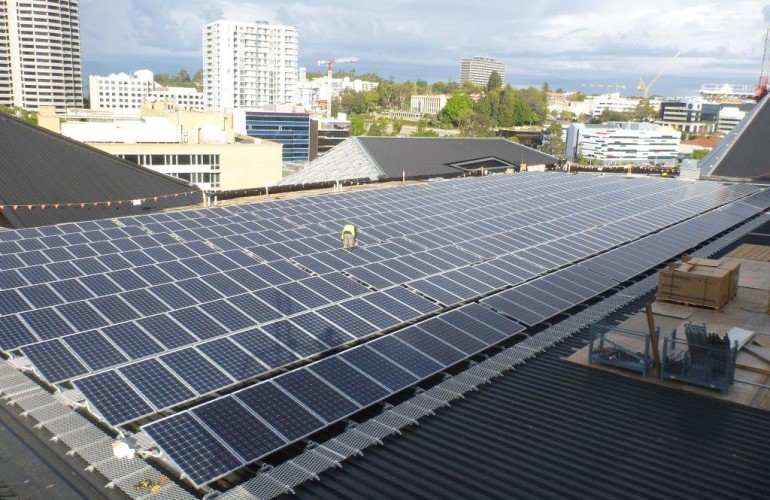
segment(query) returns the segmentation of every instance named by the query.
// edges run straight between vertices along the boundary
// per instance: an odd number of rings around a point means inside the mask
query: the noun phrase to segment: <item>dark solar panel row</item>
[[[161,448],[197,485],[201,486],[240,468],[392,395],[460,361],[521,332],[524,327],[495,314],[479,305],[472,304],[441,315],[416,325],[306,366],[211,402],[142,427]]]

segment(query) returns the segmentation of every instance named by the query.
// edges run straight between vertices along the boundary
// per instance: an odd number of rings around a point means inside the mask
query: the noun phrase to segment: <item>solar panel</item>
[[[224,300],[219,300],[200,305],[200,309],[226,327],[229,331],[233,332],[256,325],[256,321],[240,311],[228,302]]]
[[[157,408],[168,408],[197,397],[195,393],[167,368],[156,359],[150,359],[122,367],[118,371],[135,387]]]
[[[26,326],[15,316],[4,316],[0,318],[0,350],[9,350],[25,344],[36,342],[38,340]]]
[[[191,307],[183,309],[175,310],[168,314],[200,339],[208,339],[228,333],[226,329],[212,319],[202,311],[195,307]]]
[[[157,315],[137,320],[137,324],[139,325],[155,339],[167,349],[171,349],[190,344],[198,340],[179,324],[170,317],[163,315]],[[135,352],[141,352],[144,350],[140,348]],[[157,345],[156,341],[152,341],[152,344]],[[121,327],[124,325],[116,325],[116,327]],[[159,351],[164,349],[159,347]],[[137,358],[142,356],[133,356]],[[129,322],[128,325],[133,325]],[[105,333],[108,330],[104,329]]]
[[[97,331],[89,331],[65,337],[63,339],[72,350],[94,371],[127,362],[128,358],[124,355],[111,343]]]
[[[460,361],[466,357],[464,353],[422,330],[416,327],[412,326],[393,334],[394,337],[405,342],[419,351],[435,360],[446,368]]]
[[[506,337],[510,337],[518,333],[522,332],[525,328],[521,325],[502,316],[476,303],[472,303],[458,309],[457,311],[470,316],[473,320],[482,322],[485,325],[495,330]]]
[[[46,265],[46,268],[57,278],[61,280],[83,276],[83,273],[76,268],[71,262],[57,262]]]
[[[354,401],[361,407],[365,407],[390,395],[391,392],[338,357],[331,357],[310,365],[308,369]]]
[[[412,347],[392,335],[388,335],[375,340],[368,344],[370,348],[386,357],[403,368],[414,374],[421,379],[429,376],[442,370],[444,366],[436,361],[428,357]]]
[[[490,344],[483,342],[448,323],[437,318],[432,318],[428,320],[421,322],[415,326],[428,332],[436,337],[468,355],[476,353],[486,348]]]
[[[205,394],[226,386],[232,384],[233,380],[198,352],[191,348],[187,348],[160,356],[159,359],[199,394]]]
[[[148,425],[143,428],[167,454],[173,458],[175,462],[189,477],[191,481],[197,485],[201,486],[244,464],[219,441],[215,438],[198,422],[190,414],[184,413]]]
[[[90,289],[96,296],[101,296],[114,294],[124,291],[105,275],[101,274],[102,275],[85,276],[87,277],[80,278],[80,282]]]
[[[57,339],[29,345],[22,348],[22,351],[29,359],[40,374],[52,383],[64,381],[88,372],[88,370],[62,342]]]
[[[334,422],[358,410],[360,407],[331,386],[320,379],[313,373],[305,369],[298,369],[275,378],[273,382],[295,398],[328,423]]]
[[[459,296],[442,288],[426,279],[423,279],[408,283],[409,287],[413,288],[428,297],[442,304],[449,306],[462,302],[463,299]]]
[[[316,313],[338,327],[341,328],[354,337],[361,338],[376,332],[378,328],[354,314],[339,305],[335,304],[324,308],[318,309]]]
[[[275,339],[292,351],[302,357],[308,357],[327,350],[329,347],[313,337],[301,330],[293,323],[287,320],[283,320],[260,327]]]
[[[83,331],[97,328],[101,326],[105,326],[109,323],[95,309],[86,302],[75,302],[60,305],[55,308],[63,317],[79,331]]]
[[[317,277],[313,277],[302,280],[300,283],[305,286],[324,297],[327,302],[336,302],[350,298],[350,294],[335,286],[322,276]]]
[[[308,308],[316,308],[328,304],[329,301],[300,282],[292,282],[277,286],[276,288],[295,300],[300,302]]]
[[[398,366],[375,351],[371,349],[366,345],[363,345],[347,351],[339,355],[343,359],[393,392],[397,392],[417,381],[417,377]]]
[[[240,381],[246,380],[266,371],[266,367],[228,338],[222,338],[198,345],[197,349],[222,368],[235,380]]]
[[[394,316],[375,306],[375,305],[360,298],[356,298],[339,304],[362,319],[372,324],[380,330],[388,329],[399,324],[400,320]]]
[[[31,308],[30,304],[15,290],[2,290],[0,293],[0,316],[28,310]]]
[[[256,328],[233,335],[231,339],[240,345],[266,366],[272,369],[287,365],[300,359],[298,355],[290,351],[283,345],[258,328]]]
[[[248,410],[235,398],[222,398],[193,409],[192,413],[243,459],[247,463],[259,459],[264,455],[286,444],[285,440],[268,427]]]
[[[129,305],[117,295],[109,295],[111,296],[98,297],[93,299],[89,299],[90,304],[100,312],[104,317],[108,319],[110,323],[118,323],[127,321],[138,318],[140,315]]]
[[[233,280],[246,290],[253,291],[264,288],[267,288],[269,285],[266,281],[251,272],[247,269],[237,269],[227,272],[224,274]]]
[[[154,409],[123,379],[114,371],[107,371],[73,381],[74,385],[80,390],[90,403],[104,418],[110,425],[117,426],[132,421],[149,414],[154,413]]]
[[[313,433],[325,424],[275,385],[270,382],[266,382],[235,393],[234,396],[247,407],[253,411],[264,421],[279,432],[290,442],[295,441]]]
[[[222,294],[207,284],[203,279],[197,278],[190,279],[177,282],[178,287],[182,288],[186,293],[194,298],[199,302],[206,302],[216,300],[222,298],[224,294]]]
[[[335,286],[343,290],[352,296],[360,296],[371,292],[370,290],[364,286],[345,276],[339,273],[332,273],[321,276]]]
[[[329,347],[335,347],[345,344],[354,340],[355,338],[349,335],[336,324],[330,322],[314,312],[309,312],[291,318],[291,322],[295,324]]]
[[[406,305],[422,314],[426,314],[440,310],[440,307],[436,304],[414,293],[403,287],[400,286],[389,289],[383,291],[384,294]]]
[[[170,308],[160,300],[146,290],[135,290],[121,294],[120,297],[143,316],[149,316],[162,313],[167,312]]]
[[[414,309],[397,300],[381,291],[362,297],[363,300],[369,302],[392,315],[398,318],[401,322],[405,322],[420,316],[420,313]]]
[[[346,272],[358,280],[365,283],[371,287],[378,289],[391,287],[396,283],[379,275],[364,267],[348,268]],[[401,277],[396,277],[397,281],[400,282],[406,281],[406,277],[399,275]]]

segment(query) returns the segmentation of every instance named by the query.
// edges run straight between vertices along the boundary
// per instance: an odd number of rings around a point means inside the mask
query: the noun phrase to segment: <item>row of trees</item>
[[[182,69],[174,75],[163,73],[154,73],[154,80],[159,84],[166,87],[181,87],[196,88],[201,91],[203,86],[202,69],[198,71],[192,77],[186,70]]]

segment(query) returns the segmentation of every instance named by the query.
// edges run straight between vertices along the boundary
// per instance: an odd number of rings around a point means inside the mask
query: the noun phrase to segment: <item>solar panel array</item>
[[[122,425],[343,347],[384,330],[396,329],[454,305],[492,294],[480,302],[518,322],[510,322],[508,335],[561,313],[769,207],[770,197],[756,186],[707,183],[689,184],[656,180],[532,173],[451,181],[351,193],[0,232],[0,350],[20,350],[50,383],[72,381],[110,425]],[[441,322],[420,321],[417,337],[430,336],[464,354],[491,345],[490,340],[444,333],[447,317],[465,321],[465,316],[442,316]],[[351,254],[339,250],[338,231],[347,220],[360,226],[363,246]],[[189,434],[225,446],[220,437],[205,436],[197,427],[200,415],[187,412],[172,422],[190,422]],[[170,438],[159,424],[152,433],[172,459],[179,454]],[[451,350],[435,357],[438,371],[456,362]],[[294,440],[280,430],[268,440],[281,446]],[[249,461],[250,456],[229,449],[236,468]],[[359,347],[338,356],[349,365],[348,352],[370,352]],[[196,476],[204,483],[214,476],[205,470]],[[410,327],[397,331],[396,336],[416,331]],[[401,348],[402,355],[414,359],[415,353]],[[412,375],[423,373],[411,364]]]

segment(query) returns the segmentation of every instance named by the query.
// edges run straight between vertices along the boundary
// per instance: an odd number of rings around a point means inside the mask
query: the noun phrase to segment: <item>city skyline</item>
[[[201,37],[204,24],[221,19],[244,21],[262,20],[296,27],[299,33],[299,63],[310,71],[319,70],[315,61],[332,57],[359,56],[360,62],[340,67],[361,74],[373,72],[396,81],[416,80],[437,81],[458,81],[460,59],[482,54],[507,64],[506,81],[515,86],[541,85],[597,93],[599,88],[588,85],[624,85],[623,95],[640,95],[636,88],[640,76],[649,83],[680,49],[682,53],[653,87],[652,94],[693,95],[705,83],[757,84],[770,14],[768,0],[663,2],[656,0],[638,5],[599,0],[569,4],[553,1],[535,3],[493,1],[472,6],[456,0],[445,2],[356,2],[344,0],[326,6],[305,0],[274,3],[258,0],[202,0],[193,4],[181,1],[117,0],[109,2],[81,0],[83,75],[130,71],[146,67],[156,72],[197,71],[201,66]]]

